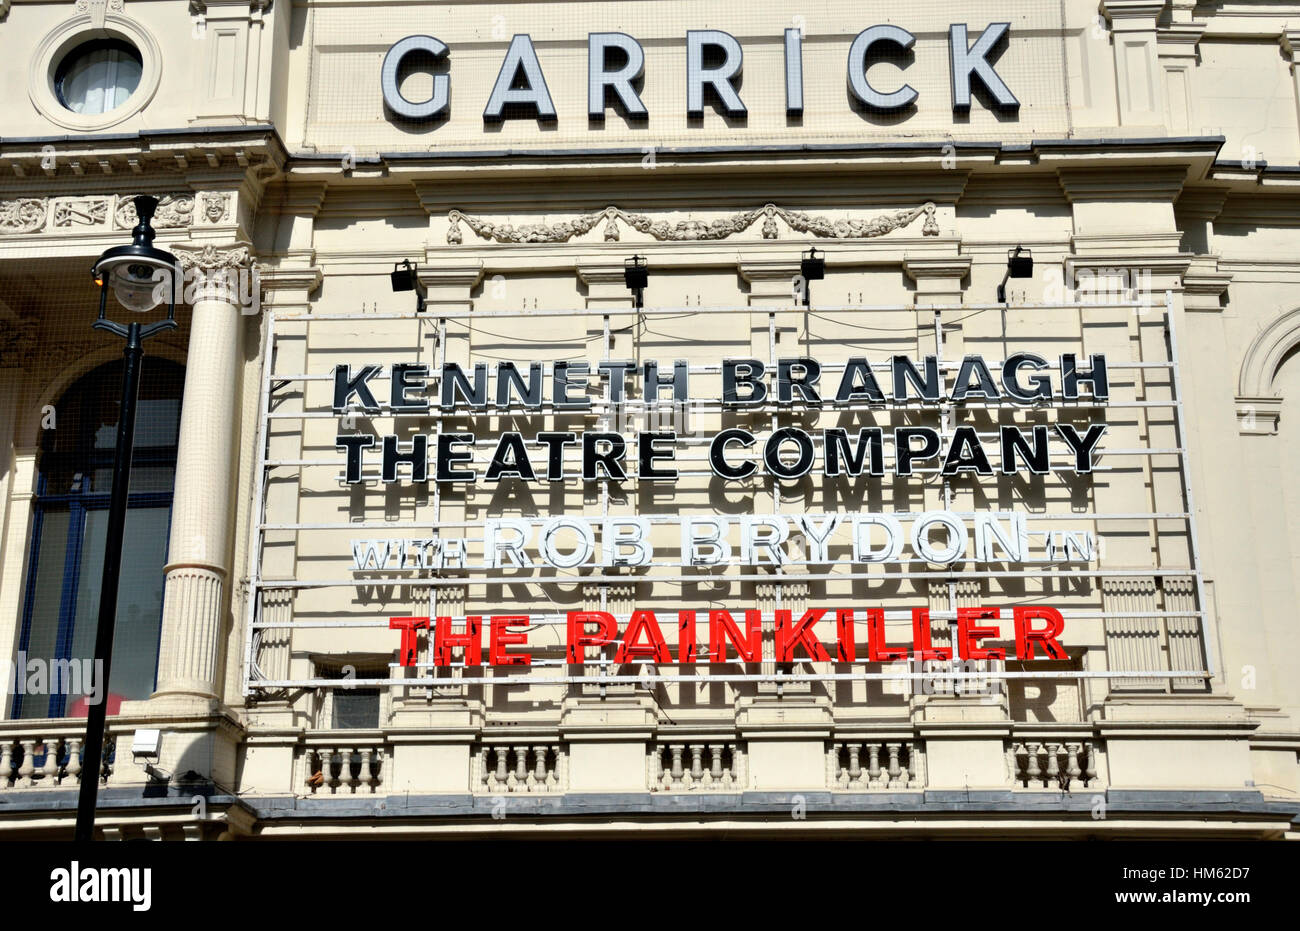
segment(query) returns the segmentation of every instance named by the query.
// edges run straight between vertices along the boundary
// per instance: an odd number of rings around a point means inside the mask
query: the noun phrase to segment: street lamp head
[[[129,311],[147,312],[167,300],[174,313],[174,291],[179,278],[178,260],[172,253],[155,248],[152,243],[156,235],[151,223],[158,204],[157,198],[141,195],[133,199],[139,221],[132,232],[132,241],[129,245],[110,248],[101,254],[92,269],[96,283],[106,292],[111,289],[118,302]],[[101,299],[101,316],[104,303]]]

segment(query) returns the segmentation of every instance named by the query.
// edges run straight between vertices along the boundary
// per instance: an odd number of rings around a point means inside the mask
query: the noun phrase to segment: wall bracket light
[[[644,291],[648,283],[648,273],[647,258],[635,254],[624,262],[624,276],[625,286],[634,294],[634,306],[637,310],[643,308]]]
[[[392,290],[394,293],[411,291],[415,292],[417,303],[417,313],[424,313],[426,309],[426,291],[424,286],[418,279],[418,266],[405,259],[395,265],[390,277]]]
[[[1033,272],[1033,262],[1032,255],[1030,250],[1018,245],[1015,249],[1008,252],[1007,271],[997,290],[997,302],[1007,304],[1006,291],[1006,285],[1009,279],[1025,279],[1032,278]]]
[[[825,280],[825,252],[819,256],[815,247],[811,247],[809,251],[803,255],[800,265],[800,273],[802,281],[802,302],[805,307],[810,307],[810,282],[816,280]]]

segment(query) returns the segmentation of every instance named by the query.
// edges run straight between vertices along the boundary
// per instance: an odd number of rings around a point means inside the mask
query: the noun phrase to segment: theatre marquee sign
[[[907,69],[944,67],[939,61],[910,61],[917,36],[903,27],[882,24],[863,29],[850,43],[846,66],[847,86],[856,106],[873,113],[906,114],[916,107],[920,93],[906,81]],[[452,47],[432,35],[408,35],[389,48],[381,70],[381,92],[390,117],[400,120],[435,120],[449,112],[455,69],[449,65]],[[981,94],[991,109],[1015,114],[1021,104],[994,67],[1008,42],[1009,23],[998,21],[973,34],[964,23],[949,25],[947,62],[952,112],[959,115],[970,112],[973,94]],[[638,39],[620,32],[593,32],[587,38],[587,116],[592,121],[603,122],[611,106],[631,121],[646,121],[650,115],[638,88],[643,82],[646,53]],[[740,88],[744,54],[740,41],[725,31],[709,29],[686,31],[686,84],[683,104],[688,117],[701,118],[710,97],[722,113],[734,119],[749,115]],[[542,62],[529,34],[514,35],[486,100],[482,121],[492,125],[514,117],[554,122],[558,117]],[[790,117],[804,114],[803,30],[791,27],[783,32],[785,111]],[[409,100],[401,90],[401,76],[421,64],[432,67],[432,93],[424,100]],[[868,80],[868,68],[884,61],[896,62],[898,74],[886,85],[883,78]]]
[[[1212,669],[1187,480],[1176,347],[1167,301],[1162,312],[1142,303],[1034,307],[1043,320],[1056,316],[1052,339],[1024,344],[1000,335],[1001,353],[946,355],[938,327],[933,352],[867,354],[835,330],[783,355],[775,339],[775,312],[768,313],[768,353],[619,359],[608,342],[594,358],[556,358],[572,337],[560,331],[532,358],[502,358],[484,343],[462,355],[457,341],[475,333],[468,312],[436,318],[435,352],[421,361],[432,318],[421,314],[269,315],[261,431],[292,445],[296,430],[274,430],[275,422],[301,423],[302,457],[259,450],[260,508],[250,606],[246,688],[330,685],[332,680],[265,675],[258,651],[297,628],[305,651],[399,650],[393,665],[418,674],[372,681],[445,686],[449,666],[465,685],[546,667],[548,684],[585,682],[592,663],[612,667],[602,681],[720,682],[858,680],[892,677],[897,671],[859,667],[908,661],[1075,661],[1097,644],[1097,625],[1161,623],[1169,631],[1170,666],[1159,677],[1204,679]],[[997,671],[998,678],[1135,678],[1153,671],[1118,654],[1110,665]],[[657,326],[691,335],[737,308],[609,311],[655,316]],[[1168,342],[1110,340],[1116,308],[1164,324]],[[871,328],[861,307],[824,307],[826,321]],[[281,340],[318,347],[307,365],[274,351]],[[831,669],[759,669],[759,662],[841,664]],[[1149,563],[1142,542],[1159,526],[1162,561]],[[953,628],[945,654],[929,636],[947,624]],[[966,347],[993,346],[971,324]],[[529,318],[529,311],[503,311],[473,317]],[[623,668],[640,663],[662,668],[649,674]]]

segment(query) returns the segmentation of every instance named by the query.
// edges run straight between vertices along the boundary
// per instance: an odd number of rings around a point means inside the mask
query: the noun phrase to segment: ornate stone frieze
[[[619,241],[623,224],[658,241],[698,241],[721,240],[745,231],[762,216],[762,236],[766,239],[779,239],[778,217],[795,233],[805,233],[824,238],[850,239],[878,237],[908,226],[924,213],[923,236],[939,235],[934,203],[928,202],[920,206],[867,220],[833,219],[787,210],[773,204],[709,221],[684,220],[676,222],[657,220],[645,215],[628,213],[612,205],[602,211],[551,224],[541,223],[516,226],[469,215],[455,209],[448,211],[449,225],[446,242],[454,246],[463,242],[462,222],[481,238],[501,243],[549,243],[566,242],[591,230],[603,221],[605,242]]]
[[[19,198],[10,200],[0,201],[0,233],[14,234],[31,233],[41,230],[46,222],[48,198]]]
[[[153,221],[153,228],[158,229],[168,229],[185,228],[193,225],[194,207],[194,197],[190,195],[178,194],[161,196]],[[117,199],[117,206],[115,212],[115,224],[117,228],[129,230],[137,224],[137,217],[133,201],[133,195],[120,195]]]
[[[73,198],[58,198],[53,201],[52,214],[52,223],[54,228],[87,227],[107,225],[110,208],[110,197],[75,197]]]

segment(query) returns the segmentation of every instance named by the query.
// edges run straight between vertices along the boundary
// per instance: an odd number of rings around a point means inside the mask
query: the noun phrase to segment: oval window
[[[101,39],[82,44],[71,50],[60,63],[55,74],[55,91],[59,101],[65,108],[75,113],[89,115],[104,114],[124,104],[139,86],[143,69],[141,55],[135,47],[121,39]]]

